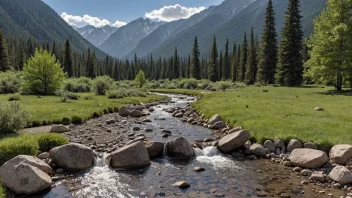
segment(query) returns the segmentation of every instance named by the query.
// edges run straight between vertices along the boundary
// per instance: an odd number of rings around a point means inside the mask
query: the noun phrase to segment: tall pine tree
[[[300,6],[300,0],[289,0],[289,3],[285,18],[284,26],[282,30],[282,39],[280,43],[279,54],[279,58],[277,71],[276,78],[277,83],[287,86],[298,86],[302,84],[303,78],[303,63],[301,51],[302,49],[302,41],[303,35],[301,23]]]
[[[250,46],[248,56],[248,60],[246,65],[246,69],[245,80],[248,85],[252,85],[255,83],[257,70],[257,56],[256,43],[255,41],[253,27],[251,30],[251,35]]]
[[[2,32],[0,30],[0,71],[5,71],[9,69],[10,69],[10,58],[8,52],[8,48],[7,44],[6,39]]]
[[[239,66],[239,76],[238,80],[242,82],[245,80],[246,67],[247,63],[248,55],[248,46],[247,35],[245,31],[244,36],[244,37],[242,45],[241,56]]]
[[[64,70],[68,75],[68,77],[73,77],[73,63],[72,52],[70,44],[70,41],[68,40],[67,39],[65,43],[64,62]]]
[[[180,76],[180,69],[179,71],[180,66],[180,62],[177,50],[177,47],[176,47],[174,52],[174,56],[173,71],[173,79],[178,79]]]
[[[231,78],[232,76],[232,82],[235,82],[237,79],[237,70],[238,66],[237,61],[237,45],[235,41],[233,48],[232,55],[232,73]]]
[[[193,46],[191,62],[190,77],[199,80],[201,79],[200,63],[200,59],[199,58],[200,54],[198,45],[198,41],[197,37],[195,37],[194,46]]]
[[[208,79],[213,82],[217,81],[218,75],[217,71],[218,63],[218,53],[217,48],[215,35],[213,41],[213,46],[212,48],[210,60],[210,65],[208,73]]]
[[[262,43],[260,55],[258,68],[257,81],[262,84],[271,84],[275,82],[275,74],[277,62],[277,55],[278,51],[277,44],[277,37],[275,17],[275,13],[273,7],[272,0],[269,0],[266,10],[265,22],[264,25],[262,35]]]
[[[226,80],[230,78],[231,74],[230,70],[231,70],[229,54],[229,43],[228,39],[227,39],[225,47],[225,51],[223,59],[223,63],[222,78]]]

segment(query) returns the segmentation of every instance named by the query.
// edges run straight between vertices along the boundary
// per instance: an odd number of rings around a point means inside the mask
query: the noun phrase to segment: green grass
[[[284,87],[247,87],[243,89],[233,90],[229,90],[225,92],[214,92],[207,94],[200,90],[155,90],[153,91],[168,93],[174,93],[203,96],[203,98],[191,105],[208,118],[215,114],[220,114],[225,121],[235,127],[240,126],[250,131],[253,137],[259,142],[277,137],[287,140],[291,138],[297,138],[304,142],[312,141],[322,146],[344,143],[352,144],[352,112],[351,110],[352,92],[334,93],[332,87],[327,87],[323,88],[315,87],[290,88]],[[322,112],[314,111],[314,107],[322,107],[326,110]],[[264,88],[270,91],[266,93],[262,92]]]
[[[63,123],[63,119],[65,118],[65,121],[72,121],[72,118],[79,119],[84,121],[95,116],[99,116],[105,113],[109,112],[114,111],[114,108],[118,108],[126,104],[144,102],[142,103],[158,100],[165,99],[164,97],[153,95],[149,95],[146,97],[129,97],[118,99],[110,99],[106,96],[97,96],[93,93],[84,93],[80,94],[77,94],[81,97],[77,100],[71,100],[65,103],[60,101],[60,97],[56,96],[43,96],[41,99],[36,96],[21,96],[21,100],[17,102],[22,103],[24,108],[28,110],[31,114],[32,118],[33,126],[44,125],[54,123]],[[7,101],[10,95],[0,95],[0,102]],[[87,97],[91,98],[88,100],[84,99]]]
[[[188,95],[199,96],[203,96],[207,94],[212,93],[206,90],[187,89],[151,89],[147,91],[154,92],[162,93],[179,94]]]

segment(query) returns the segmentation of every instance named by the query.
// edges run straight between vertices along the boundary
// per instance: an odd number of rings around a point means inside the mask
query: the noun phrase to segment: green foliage
[[[39,134],[35,136],[35,138],[37,141],[39,146],[39,150],[42,152],[47,152],[51,150],[51,149],[68,143],[68,139],[64,136],[59,134],[51,133],[42,133],[44,134]]]
[[[17,156],[18,155],[28,155],[37,156],[39,148],[38,142],[33,138],[29,136],[25,135],[21,135],[19,136],[12,136],[0,138],[0,165],[4,164],[7,161]]]
[[[73,62],[72,52],[70,42],[69,40],[66,40],[65,45],[64,57],[64,61],[63,65],[64,67],[64,71],[67,73],[68,77],[72,77],[74,75]]]
[[[8,52],[8,48],[6,39],[1,30],[0,32],[0,73],[1,71],[3,72],[9,69],[10,69],[10,58]]]
[[[139,70],[139,71],[135,78],[135,81],[139,88],[142,88],[146,82],[145,75],[143,71],[144,70]]]
[[[110,90],[108,93],[108,98],[113,99],[119,98],[132,97],[146,97],[147,95],[146,93],[135,89],[130,89],[120,88],[122,89],[114,90]]]
[[[82,77],[78,78],[71,78],[67,80],[64,87],[66,91],[77,93],[87,93],[92,91],[92,80],[86,77]]]
[[[211,51],[211,56],[210,65],[208,73],[208,79],[213,82],[217,81],[218,79],[218,66],[219,68],[218,61],[218,52],[216,43],[216,39],[215,36],[214,36],[212,52]]]
[[[21,99],[20,95],[16,95],[18,94],[14,95],[11,95],[8,100],[9,101],[17,101],[21,100]]]
[[[176,89],[177,88],[175,84],[173,83],[169,83],[171,84],[168,84],[166,88],[169,89]]]
[[[249,52],[248,56],[248,60],[246,66],[245,80],[247,84],[252,85],[254,84],[256,80],[257,68],[257,50],[255,42],[253,28],[251,30],[251,36]]]
[[[261,50],[258,67],[257,81],[264,85],[269,84],[273,84],[275,81],[275,73],[277,62],[277,54],[278,50],[277,43],[277,38],[274,8],[273,9],[272,0],[269,0],[267,8],[266,7],[265,21],[262,34],[262,41]]]
[[[238,76],[237,80],[241,82],[243,82],[245,79],[246,67],[248,59],[248,46],[247,35],[245,31],[244,36],[244,37],[242,45],[240,61],[238,71]]]
[[[36,50],[35,55],[28,60],[27,64],[24,65],[23,73],[24,77],[25,84],[24,85],[26,90],[33,94],[42,94],[46,95],[53,94],[61,87],[62,83],[66,77],[66,75],[63,71],[60,64],[56,59],[54,55],[51,54],[45,50]]]
[[[23,109],[22,105],[16,102],[1,102],[0,105],[0,134],[4,134],[16,132],[20,129],[24,128],[28,123],[30,120],[30,116],[29,112]]]
[[[94,79],[94,81],[93,85],[96,95],[105,95],[108,90],[109,90],[111,85],[113,84],[114,80],[107,76],[101,76]]]
[[[199,50],[198,41],[197,37],[195,37],[194,44],[192,51],[191,63],[190,68],[190,78],[194,78],[200,81],[201,77],[200,59],[199,58],[200,54]]]
[[[351,11],[352,7],[352,0],[347,0],[343,1],[339,0],[329,0],[326,8],[314,22],[314,33],[310,38],[308,45],[311,49],[309,52],[310,58],[306,63],[305,76],[312,79],[316,82],[321,83],[328,83],[335,82],[336,88],[341,91],[342,87],[343,79],[347,79],[349,76],[351,81],[352,79],[352,23],[352,15]]]
[[[220,81],[216,83],[216,87],[220,90],[225,92],[227,89],[231,88],[232,84],[231,82],[225,81]]]
[[[19,72],[14,72],[9,71],[5,72],[0,72],[0,94],[4,94],[15,93],[19,92],[22,82],[21,73]]]
[[[303,35],[301,22],[300,9],[300,0],[289,0],[289,3],[285,18],[284,26],[281,33],[282,35],[282,39],[280,43],[279,52],[279,58],[276,76],[276,80],[278,84],[288,86],[301,86],[303,79],[303,61],[301,53],[303,43],[302,42]]]

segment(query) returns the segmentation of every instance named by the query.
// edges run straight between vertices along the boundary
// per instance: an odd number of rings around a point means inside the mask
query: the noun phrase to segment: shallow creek
[[[305,185],[301,184],[302,179],[288,168],[265,159],[251,160],[242,160],[229,155],[222,154],[214,147],[208,147],[202,150],[195,149],[196,156],[193,160],[187,161],[177,161],[164,158],[153,160],[150,166],[144,169],[132,170],[117,170],[108,168],[106,158],[109,154],[99,153],[96,161],[96,165],[90,170],[86,172],[69,176],[65,179],[56,182],[51,190],[35,197],[131,197],[234,197],[328,197],[327,194],[332,193],[336,196],[342,196],[342,192],[325,189],[326,194],[318,194],[311,189],[324,190],[321,186]],[[168,138],[163,138],[155,133],[144,133],[149,140],[155,140],[165,142],[176,137],[181,136],[191,141],[214,137],[211,130],[181,122],[178,118],[174,118],[163,110],[168,108],[179,107],[183,108],[187,106],[196,99],[192,97],[176,95],[168,95],[172,99],[170,103],[166,104],[162,104],[154,107],[155,111],[151,113],[148,117],[152,122],[142,125],[136,124],[130,127],[138,126],[145,128],[147,124],[147,127],[159,132],[163,128],[172,131],[172,135]],[[172,186],[174,182],[184,180],[188,182],[192,187],[182,190]],[[193,171],[193,167],[201,167],[205,168],[205,172],[197,172]]]

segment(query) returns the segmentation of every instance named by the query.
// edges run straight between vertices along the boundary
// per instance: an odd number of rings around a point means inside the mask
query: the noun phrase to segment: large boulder
[[[266,148],[271,152],[275,152],[275,150],[276,148],[274,143],[270,140],[266,140],[264,143],[264,147]]]
[[[148,142],[146,146],[150,158],[154,158],[162,156],[164,151],[164,143],[160,142]]]
[[[264,157],[267,153],[266,149],[260,144],[252,144],[254,145],[250,146],[250,149],[253,154],[260,157]]]
[[[296,166],[304,168],[318,168],[327,163],[329,159],[326,153],[322,151],[306,148],[299,148],[293,150],[289,157],[289,159],[292,163],[293,166]]]
[[[130,108],[126,106],[122,106],[119,110],[119,112],[118,112],[120,116],[125,117],[129,116],[130,114]]]
[[[94,154],[92,149],[83,145],[75,143],[71,143],[58,147],[54,148],[49,151],[50,157],[56,164],[68,171],[82,171],[87,169],[93,166],[94,162]]]
[[[26,162],[21,162],[15,166],[13,162],[8,162],[3,165],[0,169],[0,177],[3,185],[7,187],[12,191],[18,194],[26,194],[28,195],[36,193],[48,188],[51,187],[52,181],[51,177],[47,174],[38,168],[34,166],[24,163]]]
[[[226,153],[228,153],[237,149],[243,146],[250,138],[250,134],[249,132],[245,130],[241,130],[228,135],[220,139],[218,146],[220,150]]]
[[[9,167],[13,167],[21,163],[30,165],[39,169],[47,174],[51,174],[52,172],[52,168],[46,163],[40,159],[36,157],[32,156],[24,155],[18,155],[5,163],[2,167],[6,168]]]
[[[352,183],[352,172],[350,170],[343,166],[337,166],[329,173],[329,177],[334,181],[343,185],[347,184]]]
[[[211,125],[212,125],[220,121],[224,121],[223,120],[220,115],[217,114],[215,115],[208,120],[208,124]]]
[[[287,146],[287,150],[288,152],[292,152],[294,149],[301,148],[303,147],[300,141],[296,139],[291,139],[288,145]]]
[[[50,132],[55,133],[64,133],[69,131],[69,128],[61,124],[57,125],[53,125],[51,128]]]
[[[193,157],[194,155],[194,151],[190,144],[186,139],[182,137],[178,137],[167,142],[166,145],[167,156],[172,158],[183,159],[189,159]]]
[[[110,164],[111,167],[116,168],[126,168],[124,169],[133,168],[138,168],[147,166],[150,164],[150,160],[148,152],[144,144],[144,143],[139,141],[129,145],[123,147],[111,153]]]
[[[333,164],[334,163],[344,165],[349,161],[352,159],[352,145],[344,144],[339,144],[341,145],[337,145],[333,146],[331,150],[330,151],[330,158]]]
[[[225,123],[223,121],[219,121],[217,122],[210,126],[212,127],[209,128],[214,129],[220,129],[225,127]]]

